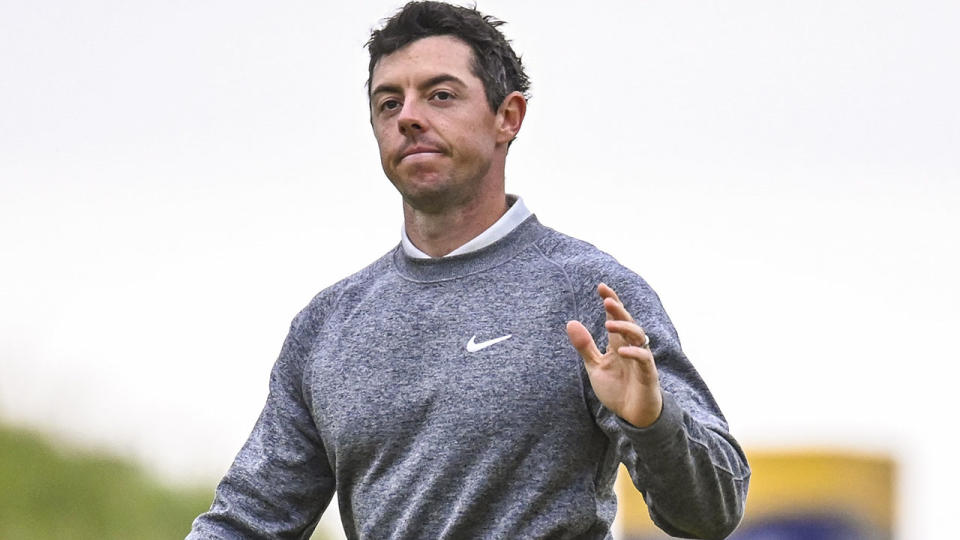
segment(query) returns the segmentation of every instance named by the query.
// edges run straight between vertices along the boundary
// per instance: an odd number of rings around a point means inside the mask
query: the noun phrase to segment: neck
[[[463,245],[480,234],[496,222],[508,210],[505,193],[501,190],[480,200],[476,200],[464,205],[450,208],[438,213],[426,213],[417,210],[405,202],[404,207],[405,230],[410,241],[418,248],[432,257],[442,257]]]

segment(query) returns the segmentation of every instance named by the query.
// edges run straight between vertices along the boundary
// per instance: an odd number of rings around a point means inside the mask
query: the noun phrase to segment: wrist
[[[621,416],[623,420],[638,428],[644,428],[649,427],[655,423],[661,416],[663,409],[663,402],[662,395],[658,387],[653,398],[640,403],[629,412]]]

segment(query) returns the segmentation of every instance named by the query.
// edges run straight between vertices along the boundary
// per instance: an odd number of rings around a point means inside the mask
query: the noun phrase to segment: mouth
[[[431,146],[415,145],[404,150],[401,154],[399,162],[407,158],[413,156],[423,156],[434,155],[443,153],[440,149]]]

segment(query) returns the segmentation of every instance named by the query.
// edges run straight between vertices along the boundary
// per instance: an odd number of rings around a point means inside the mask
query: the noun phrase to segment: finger
[[[652,353],[647,349],[634,346],[624,346],[617,349],[618,354],[622,357],[635,360],[640,372],[641,382],[648,384],[658,381],[658,374]]]
[[[626,309],[616,292],[609,286],[601,282],[598,286],[598,294],[602,297],[607,317],[607,320],[622,320],[633,321],[632,317]]]
[[[611,298],[606,298],[603,303],[606,312],[608,316],[607,320],[615,320],[628,321],[632,322],[633,318],[623,305],[623,304],[618,301]]]
[[[584,361],[591,364],[598,363],[602,355],[589,332],[579,321],[569,321],[566,327],[567,333],[571,344],[578,352]]]
[[[628,321],[607,321],[605,325],[608,332],[615,333],[621,335],[628,344],[635,346],[649,348],[649,337],[641,327],[634,322]]]
[[[598,286],[598,294],[603,298],[612,298],[618,302],[622,303],[619,297],[612,287],[606,284],[601,282]]]
[[[616,294],[613,289],[608,286],[604,283],[599,283],[597,289],[598,293],[601,298],[605,308],[605,315],[607,321],[614,320],[614,316],[606,308],[606,298],[616,298]]]
[[[614,290],[603,282],[598,284],[597,291],[601,298],[605,308],[606,320],[614,320],[615,316],[606,308],[606,299],[611,297],[614,301],[619,302],[619,299]]]

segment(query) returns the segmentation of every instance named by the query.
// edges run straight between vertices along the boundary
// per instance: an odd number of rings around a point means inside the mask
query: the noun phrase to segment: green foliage
[[[0,538],[22,540],[63,538],[78,539],[160,539],[183,538],[188,532],[194,518],[209,507],[213,495],[212,490],[179,490],[163,487],[132,465],[121,460],[104,456],[60,453],[51,443],[28,431],[0,427]]]

